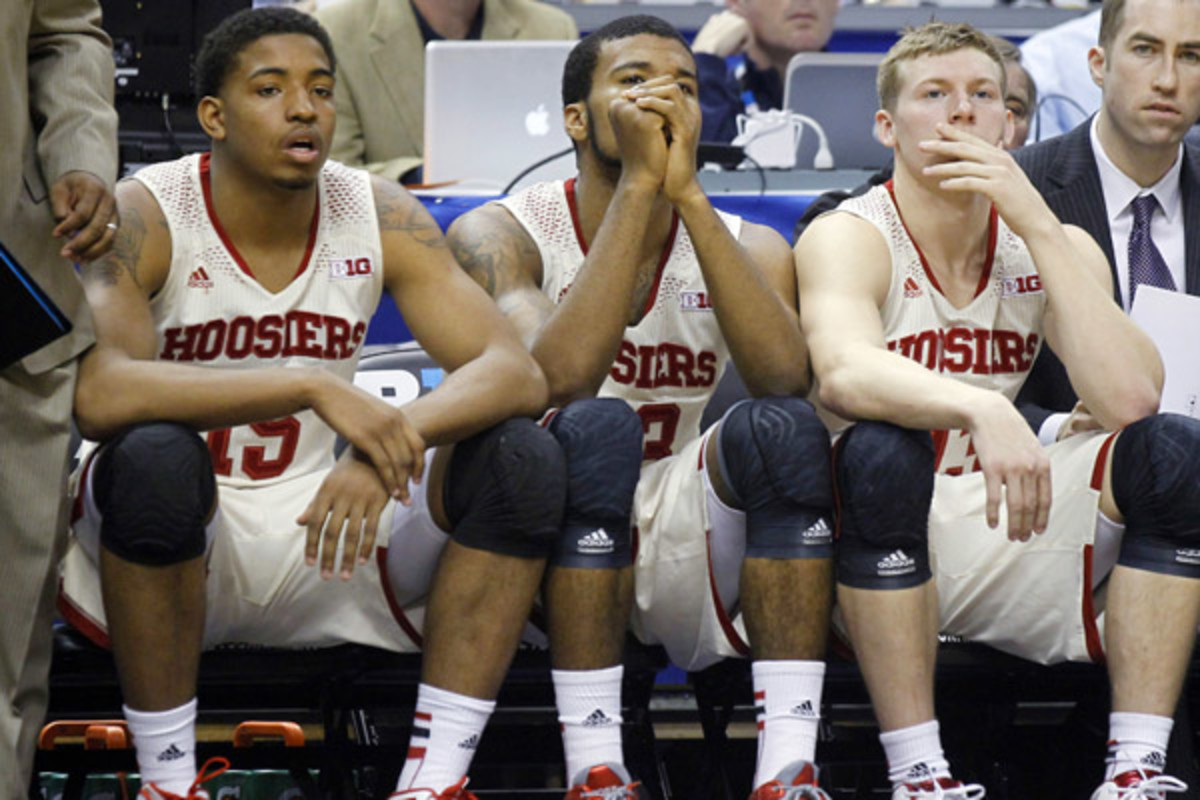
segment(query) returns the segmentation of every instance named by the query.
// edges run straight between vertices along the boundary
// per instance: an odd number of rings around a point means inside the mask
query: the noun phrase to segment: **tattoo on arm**
[[[85,267],[84,280],[95,281],[106,286],[115,286],[122,272],[127,272],[136,286],[142,288],[137,271],[137,266],[140,259],[147,232],[145,223],[138,209],[133,208],[122,211],[120,226],[109,254]]]
[[[512,273],[521,266],[538,258],[536,247],[524,236],[511,237],[508,233],[488,232],[471,240],[466,237],[452,237],[451,244],[453,255],[466,272],[494,298],[500,298],[516,287]]]
[[[425,213],[420,203],[411,197],[403,196],[377,196],[377,213],[381,231],[395,231],[409,234],[418,243],[431,248],[440,249],[446,246],[441,232],[436,223]]]

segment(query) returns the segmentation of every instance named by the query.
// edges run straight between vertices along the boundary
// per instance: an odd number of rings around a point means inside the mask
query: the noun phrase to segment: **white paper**
[[[1143,285],[1138,288],[1131,314],[1132,319],[1147,332],[1157,346],[1164,365],[1165,378],[1160,411],[1183,414],[1192,417],[1200,417],[1200,297]]]

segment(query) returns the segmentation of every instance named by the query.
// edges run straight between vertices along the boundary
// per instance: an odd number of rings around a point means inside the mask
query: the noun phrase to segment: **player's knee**
[[[810,404],[795,397],[768,397],[742,401],[726,412],[718,431],[721,470],[746,516],[746,556],[762,558],[832,558],[832,529],[829,521],[832,504],[829,435]]]
[[[1117,439],[1113,449],[1112,482],[1113,496],[1127,523],[1119,561],[1124,565],[1156,572],[1200,578],[1200,459],[1195,458],[1200,449],[1200,421],[1177,414],[1158,414],[1127,426]]]
[[[850,587],[872,589],[900,589],[920,585],[931,577],[928,554],[928,519],[934,484],[934,455],[931,438],[927,432],[904,429],[887,423],[866,421],[855,424],[841,437],[834,454],[834,478],[838,495],[838,581]]]
[[[208,449],[196,432],[184,426],[171,423],[153,423],[132,428],[106,444],[93,467],[92,484],[95,502],[102,515],[100,539],[103,546],[122,559],[142,565],[159,566],[182,562],[201,556],[206,548],[205,527],[216,497],[216,487]]]
[[[544,558],[549,555],[561,523],[566,491],[566,469],[562,450],[552,435],[529,419],[511,419],[457,444],[452,457],[445,489],[445,506],[455,541],[465,546],[525,558]]]
[[[633,502],[642,460],[643,428],[640,418],[624,400],[613,398],[594,398],[575,402],[560,411],[548,427],[565,454],[567,474],[566,506],[560,536],[552,557],[552,564],[574,568],[618,569],[631,564],[631,522]]]

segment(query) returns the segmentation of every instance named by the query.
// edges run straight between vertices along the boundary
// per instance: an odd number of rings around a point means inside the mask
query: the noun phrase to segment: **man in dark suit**
[[[1200,146],[1182,141],[1200,114],[1200,4],[1192,0],[1105,0],[1098,44],[1088,52],[1090,70],[1104,97],[1099,114],[1068,133],[1018,151],[1015,157],[1060,220],[1086,229],[1102,247],[1113,269],[1114,298],[1128,311],[1139,280],[1130,281],[1131,237],[1137,227],[1133,201],[1150,195],[1149,235],[1171,277],[1160,285],[1200,295]],[[1095,425],[1083,408],[1073,410],[1077,399],[1061,363],[1053,353],[1044,349],[1017,402],[1044,443]]]

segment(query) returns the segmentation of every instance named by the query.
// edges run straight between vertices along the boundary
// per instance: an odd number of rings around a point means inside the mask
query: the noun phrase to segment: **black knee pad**
[[[455,445],[444,489],[445,508],[452,527],[452,538],[463,546],[524,558],[545,558],[550,554],[561,523],[566,493],[566,468],[562,450],[552,435],[528,419],[510,419]]]
[[[921,585],[931,578],[928,553],[928,520],[934,485],[934,450],[929,432],[904,429],[887,423],[867,421],[856,423],[841,436],[834,450],[834,475],[838,521],[838,582],[851,587],[867,589],[901,589]]]
[[[555,415],[548,428],[564,451],[567,468],[566,506],[561,534],[551,560],[556,565],[578,568],[618,569],[629,565],[632,559],[631,536],[632,507],[642,461],[643,427],[640,418],[625,401],[615,398],[591,398],[572,403]]]
[[[746,557],[786,559],[833,557],[833,534],[831,525],[832,497],[829,434],[808,402],[795,397],[767,397],[739,402],[724,415],[718,434],[721,472],[736,495],[739,506],[746,512]]]
[[[1155,572],[1200,579],[1200,457],[1200,421],[1177,414],[1159,414],[1131,424],[1122,431],[1113,448],[1112,485],[1114,499],[1125,518],[1126,529],[1119,558],[1119,564]]]
[[[104,547],[126,561],[149,566],[162,566],[182,562],[201,556],[206,548],[205,525],[215,502],[216,486],[209,451],[202,439],[189,427],[172,423],[150,423],[127,430],[104,446],[92,468],[93,497],[102,517],[100,540]]]

